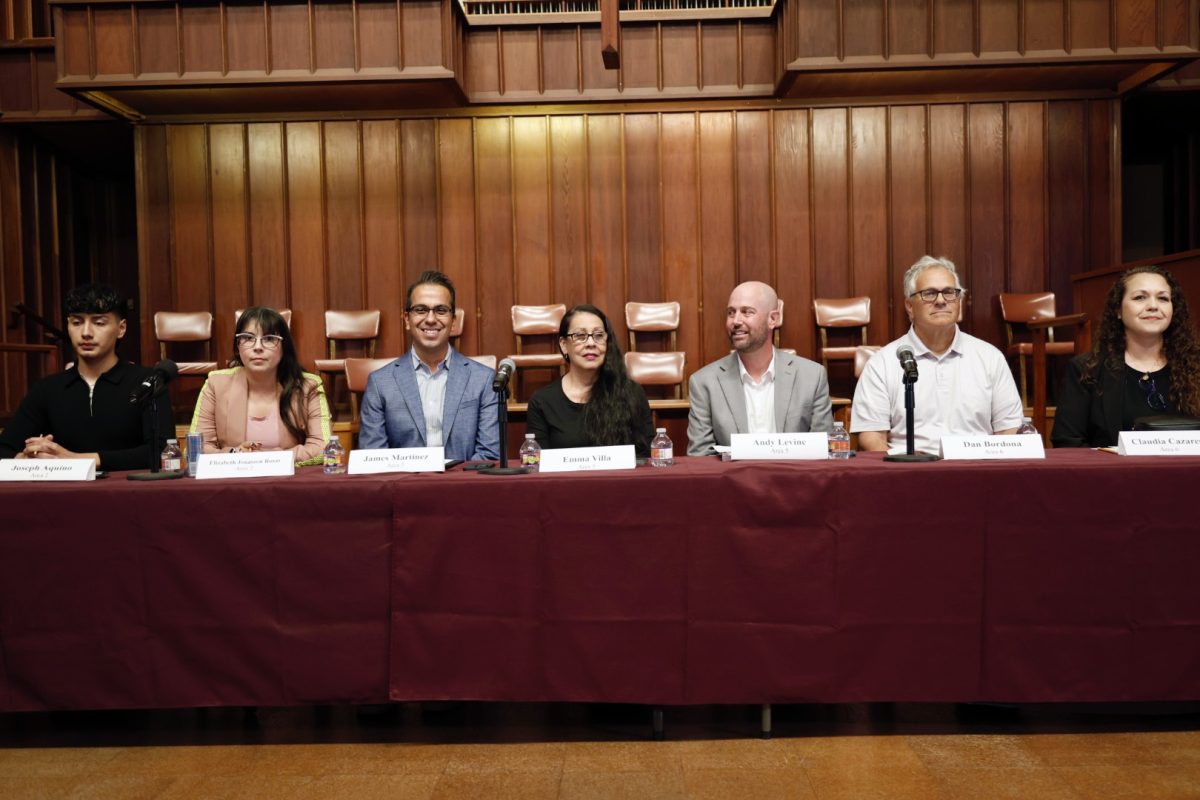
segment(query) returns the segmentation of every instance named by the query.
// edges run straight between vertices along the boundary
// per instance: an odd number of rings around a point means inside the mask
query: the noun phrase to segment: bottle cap
[[[665,433],[667,428],[663,427],[659,427],[657,428],[656,429],[656,433]]]
[[[527,440],[535,438],[535,434],[531,433],[526,433],[525,435],[525,439]]]

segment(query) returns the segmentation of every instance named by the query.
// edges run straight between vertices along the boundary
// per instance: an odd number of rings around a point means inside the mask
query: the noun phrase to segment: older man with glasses
[[[949,260],[926,255],[913,264],[904,275],[904,304],[912,325],[906,335],[881,348],[867,363],[855,389],[850,430],[858,433],[859,449],[902,451],[906,446],[906,421],[902,367],[896,353],[903,347],[912,349],[919,375],[915,388],[914,449],[937,454],[941,437],[951,435],[986,435],[1015,433],[1022,421],[1023,407],[1007,361],[997,348],[960,330],[957,323],[966,291],[961,287],[954,263]]]
[[[455,290],[449,278],[440,272],[426,271],[407,290],[404,325],[413,342],[409,352],[370,376],[362,401],[359,448],[443,447],[446,458],[461,460],[485,460],[499,457],[498,399],[492,388],[493,370],[458,353],[449,343],[455,312]]]

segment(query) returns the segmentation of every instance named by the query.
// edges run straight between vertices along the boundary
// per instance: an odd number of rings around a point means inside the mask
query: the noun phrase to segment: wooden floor
[[[758,709],[718,707],[667,709],[665,742],[652,740],[648,710],[627,706],[470,704],[430,710],[413,704],[382,709],[328,708],[0,715],[0,798],[117,798],[124,800],[147,798],[399,798],[820,798],[1038,798],[1200,798],[1200,707],[1003,707],[893,704],[776,707],[774,739],[758,739]]]

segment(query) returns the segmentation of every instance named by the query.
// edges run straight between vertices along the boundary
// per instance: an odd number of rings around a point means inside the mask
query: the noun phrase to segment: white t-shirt
[[[997,431],[1020,427],[1024,406],[1003,353],[989,343],[958,330],[949,350],[937,357],[921,342],[911,327],[907,334],[883,347],[868,361],[858,381],[853,398],[851,428],[852,432],[887,431],[889,451],[902,453],[906,448],[906,420],[902,369],[896,353],[903,344],[912,348],[920,375],[915,385],[914,446],[916,451],[938,453],[941,437],[949,435],[991,435]]]

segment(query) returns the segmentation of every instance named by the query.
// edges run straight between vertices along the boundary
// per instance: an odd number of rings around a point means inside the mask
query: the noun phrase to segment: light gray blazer
[[[692,375],[689,381],[688,455],[705,455],[711,453],[714,444],[729,446],[731,433],[749,433],[744,392],[738,367],[738,354],[731,354],[707,365]],[[831,404],[826,369],[815,362],[775,349],[775,419],[780,432],[829,432],[832,428]]]

